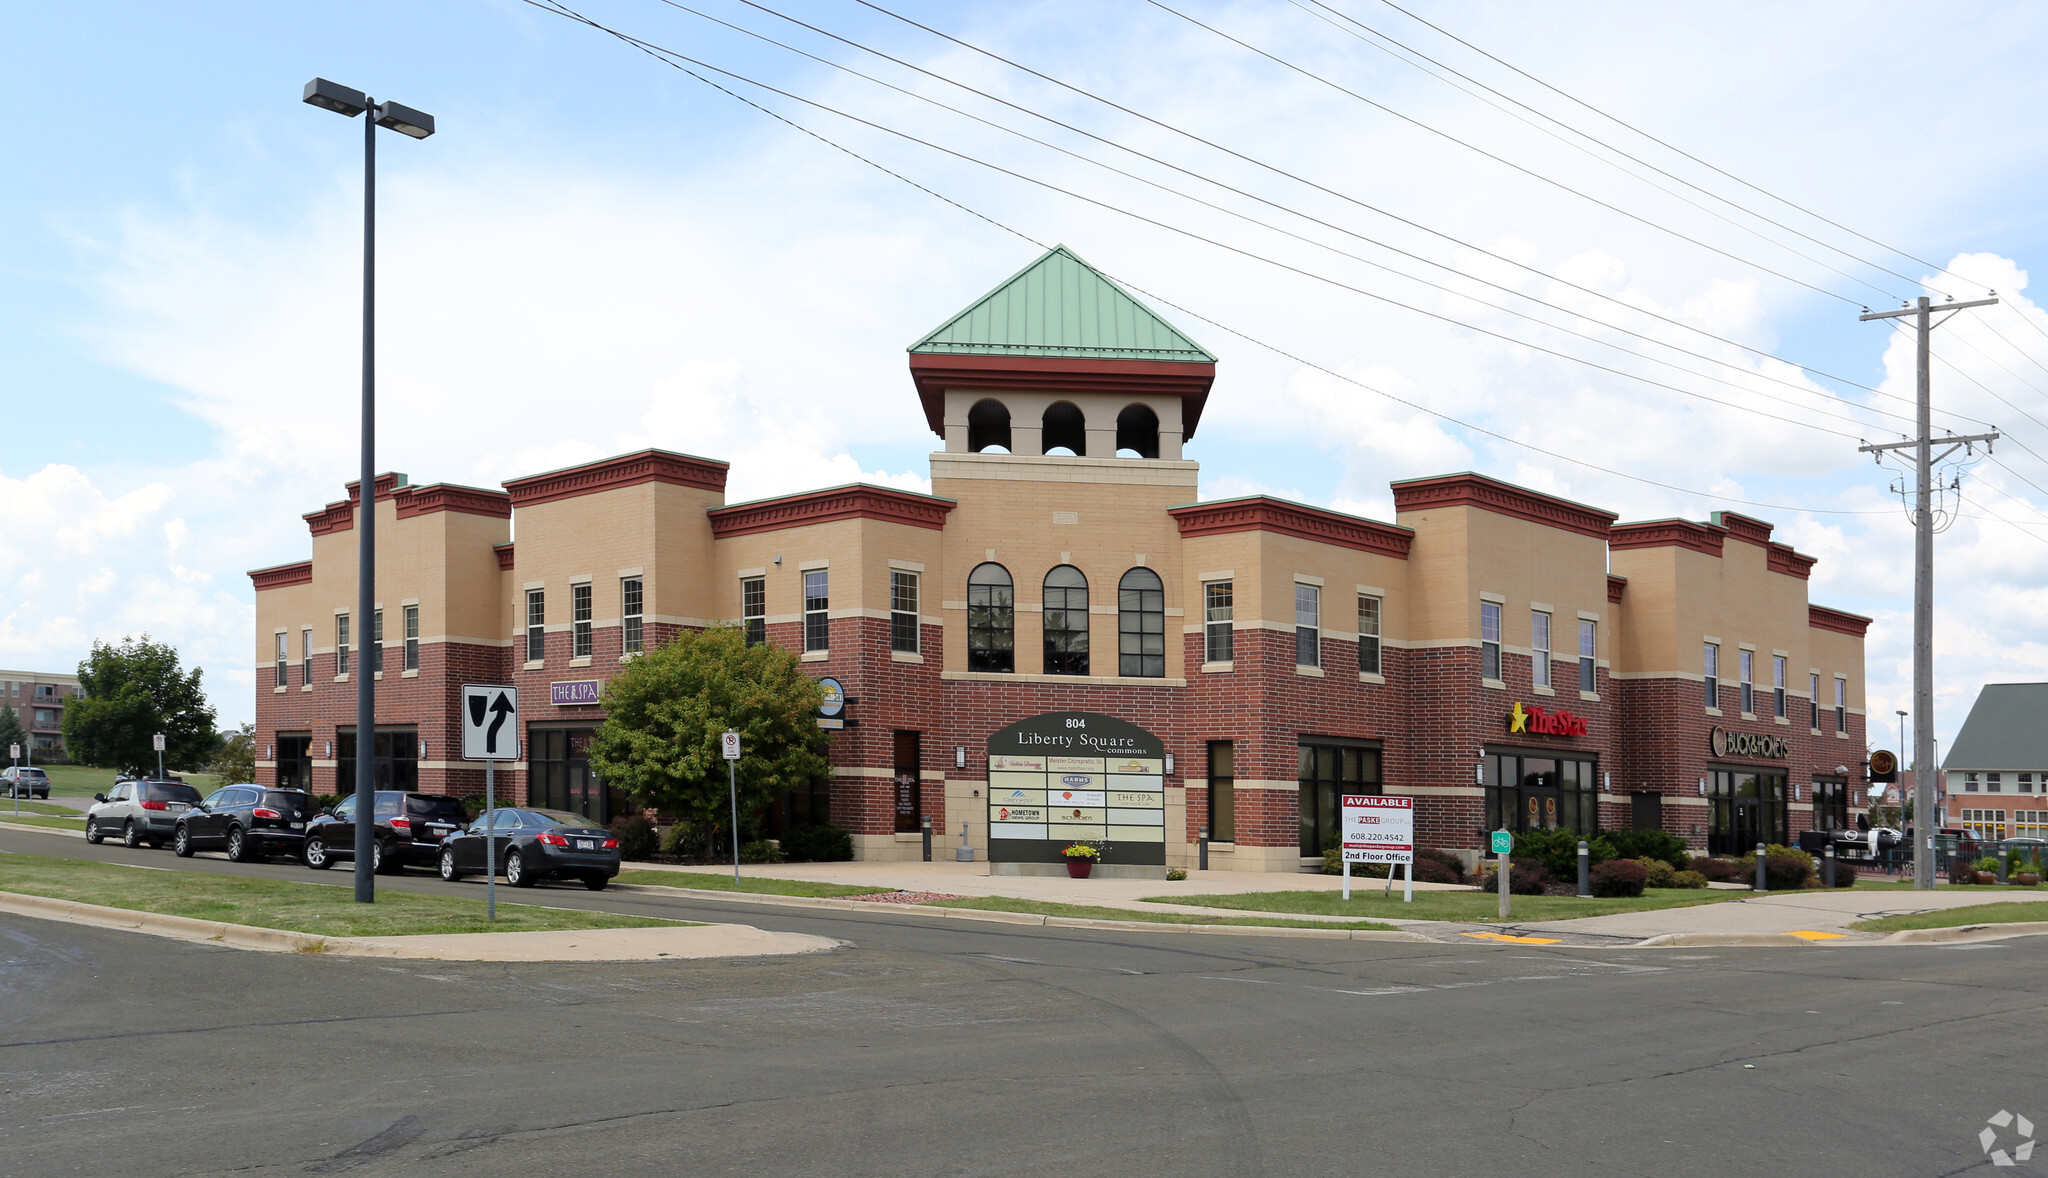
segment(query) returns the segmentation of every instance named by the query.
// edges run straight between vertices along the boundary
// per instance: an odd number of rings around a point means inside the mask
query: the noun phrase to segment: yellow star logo
[[[1517,701],[1514,705],[1509,715],[1510,733],[1523,733],[1527,731],[1529,717],[1521,702]]]

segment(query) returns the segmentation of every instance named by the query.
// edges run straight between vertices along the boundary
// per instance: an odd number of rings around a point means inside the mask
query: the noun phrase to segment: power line
[[[1885,511],[1814,508],[1742,499],[1689,488],[1628,473],[1534,445],[1382,390],[1313,362],[1135,285],[1106,274],[1112,281],[1276,355],[1458,427],[1578,467],[1697,498],[1794,513],[1857,516],[1889,514]],[[916,181],[714,81],[680,63],[692,60],[611,28],[569,8],[559,0],[521,0],[527,4],[606,33],[722,93],[870,167],[1043,251],[1049,247],[1026,233]],[[706,66],[702,67],[731,77],[730,72]]]

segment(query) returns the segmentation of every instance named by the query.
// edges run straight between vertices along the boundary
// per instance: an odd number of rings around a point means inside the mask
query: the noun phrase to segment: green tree
[[[723,626],[681,635],[672,642],[627,663],[606,687],[602,702],[609,716],[592,741],[589,764],[604,781],[631,794],[637,803],[674,815],[707,842],[728,823],[728,771],[721,750],[721,734],[729,728],[741,732],[744,754],[737,767],[738,801],[743,818],[754,814],[779,793],[806,785],[827,772],[826,735],[815,724],[823,693],[792,652],[768,643],[748,646],[739,627]]]
[[[77,668],[85,697],[67,702],[61,730],[72,760],[103,768],[156,767],[151,737],[158,732],[166,735],[165,769],[194,769],[209,762],[219,743],[214,709],[206,703],[200,668],[184,673],[175,647],[154,641],[146,634],[138,639],[125,637],[120,645],[95,641],[91,654]]]
[[[0,757],[4,757],[9,745],[18,744],[23,750],[25,757],[31,750],[30,735],[21,721],[15,708],[0,703]]]
[[[219,785],[254,783],[256,754],[254,723],[245,723],[236,731],[224,735],[214,759],[206,771],[217,776]]]

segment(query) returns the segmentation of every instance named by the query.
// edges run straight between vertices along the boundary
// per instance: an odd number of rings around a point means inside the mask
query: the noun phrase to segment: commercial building
[[[34,759],[62,760],[65,755],[61,728],[66,702],[84,695],[81,683],[75,674],[0,669],[0,706],[15,710],[24,728],[30,735]],[[7,749],[0,747],[0,755],[4,755]]]
[[[1946,795],[1943,826],[1968,830],[1983,842],[2019,837],[2048,838],[2048,737],[2043,734],[2040,719],[2048,708],[2048,683],[1984,684],[1943,762]]]
[[[727,621],[790,649],[857,700],[832,738],[830,778],[781,799],[770,822],[832,821],[851,830],[862,858],[915,857],[921,823],[987,848],[992,735],[1048,712],[1107,715],[1158,738],[1159,826],[1120,828],[1118,837],[1159,843],[1163,864],[1188,865],[1206,829],[1213,867],[1294,871],[1332,839],[1343,792],[1413,794],[1421,843],[1473,853],[1489,828],[1661,827],[1704,849],[1735,851],[1815,825],[1843,825],[1864,797],[1863,618],[1808,602],[1811,559],[1774,540],[1770,523],[1725,511],[1706,521],[1618,522],[1615,513],[1467,472],[1396,482],[1391,523],[1261,496],[1201,501],[1193,444],[1216,372],[1214,357],[1062,247],[1048,253],[910,347],[911,382],[942,450],[930,456],[931,495],[857,484],[728,505],[725,462],[656,449],[506,481],[501,490],[413,483],[394,474],[308,515],[312,558],[252,572],[257,592],[258,740],[275,779],[334,792],[370,754],[381,782],[432,790],[480,792],[481,767],[455,759],[460,684],[498,681],[520,686],[529,758],[498,777],[520,797],[606,819],[628,807],[587,765],[603,682],[626,660],[686,629]],[[354,618],[356,513],[377,511],[379,605],[372,619]],[[356,739],[351,677],[380,675],[374,745]]]

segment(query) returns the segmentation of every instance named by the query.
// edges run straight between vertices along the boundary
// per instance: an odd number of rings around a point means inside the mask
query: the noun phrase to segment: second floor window
[[[419,667],[419,643],[420,637],[419,614],[419,605],[403,606],[404,670],[417,671]]]
[[[539,662],[545,659],[545,600],[544,589],[528,590],[526,597],[526,662]]]
[[[1501,605],[1493,602],[1482,602],[1480,608],[1482,679],[1498,682],[1501,678]]]
[[[1819,673],[1812,673],[1810,677],[1809,689],[1810,729],[1817,733],[1820,727],[1820,694],[1819,690],[1820,678]]]
[[[1753,674],[1754,662],[1754,651],[1743,649],[1738,651],[1739,675],[1740,711],[1745,715],[1754,715],[1755,709]]]
[[[1358,598],[1358,621],[1359,671],[1365,673],[1382,674],[1381,643],[1381,598],[1361,594]]]
[[[916,654],[920,650],[919,577],[916,572],[891,570],[891,652]]]
[[[1783,656],[1773,656],[1773,716],[1778,719],[1787,719],[1787,659]]]
[[[288,686],[288,633],[278,632],[275,636],[275,686],[280,688]]]
[[[592,627],[593,603],[592,584],[586,583],[571,585],[572,601],[572,657],[587,658],[592,654]]]
[[[1296,655],[1298,667],[1320,667],[1320,587],[1297,582],[1294,587]]]
[[[372,631],[368,653],[368,670],[374,674],[383,672],[383,660],[382,656],[384,641],[383,610],[377,609],[372,612]]]
[[[1229,581],[1205,583],[1204,589],[1205,663],[1231,663],[1234,658],[1234,583]]]
[[[967,582],[967,665],[970,672],[1014,673],[1014,586],[1010,573],[1000,564],[985,561],[971,571]]]
[[[1579,622],[1579,690],[1588,693],[1597,692],[1597,622],[1582,618]]]
[[[1534,686],[1548,688],[1552,686],[1551,663],[1551,628],[1552,614],[1540,611],[1532,611],[1531,619],[1532,651],[1531,658],[1532,682]]]
[[[759,576],[742,579],[742,615],[745,643],[750,646],[765,642],[765,579]]]
[[[1705,707],[1718,709],[1719,705],[1718,689],[1719,671],[1718,659],[1720,648],[1717,643],[1704,643],[1703,648],[1704,698]]]
[[[1139,566],[1128,571],[1120,581],[1118,597],[1119,675],[1130,677],[1163,677],[1165,672],[1163,583],[1155,571]]]
[[[313,669],[314,631],[310,628],[304,628],[302,632],[301,663],[302,685],[310,686],[312,682]]]
[[[819,569],[802,572],[803,593],[804,650],[808,652],[826,651],[829,647],[829,586],[827,570]]]
[[[336,616],[337,649],[336,654],[336,674],[340,676],[350,674],[350,619],[349,614],[343,613]]]
[[[1846,680],[1842,678],[1835,678],[1834,683],[1834,701],[1835,733],[1840,734],[1847,734],[1846,711]]]
[[[644,651],[643,584],[640,577],[630,577],[621,579],[622,643],[623,651],[627,653],[639,653]]]
[[[1062,564],[1050,571],[1044,581],[1042,607],[1044,673],[1051,675],[1089,675],[1089,609],[1087,580],[1078,568]]]

